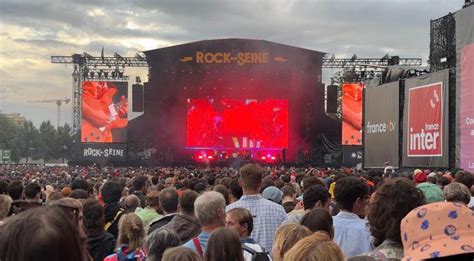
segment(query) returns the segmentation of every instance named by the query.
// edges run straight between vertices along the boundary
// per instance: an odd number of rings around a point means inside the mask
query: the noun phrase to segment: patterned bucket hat
[[[449,256],[461,254],[474,253],[474,213],[464,205],[450,202],[438,202],[421,206],[411,211],[401,222],[401,234],[404,250],[404,256],[403,260],[409,261]]]

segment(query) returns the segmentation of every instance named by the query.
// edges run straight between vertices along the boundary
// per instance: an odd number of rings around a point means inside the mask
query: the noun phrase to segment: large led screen
[[[127,116],[128,110],[128,104],[127,100],[128,86],[128,82],[83,81],[82,86],[82,101],[81,142],[105,143],[126,142],[127,138],[127,128],[128,120]]]
[[[362,102],[364,83],[344,83],[342,86],[342,93],[343,91],[342,100],[342,145],[362,145],[362,135],[361,131],[362,127]]]
[[[187,115],[186,146],[189,148],[216,148],[239,149],[279,149],[288,147],[288,100],[261,100],[247,99],[243,100],[229,99],[187,99]]]

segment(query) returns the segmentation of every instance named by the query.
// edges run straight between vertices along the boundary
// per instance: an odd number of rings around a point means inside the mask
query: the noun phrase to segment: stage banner
[[[84,160],[88,160],[95,161],[100,160],[123,161],[127,160],[127,144],[97,143],[82,143],[80,147],[80,158]]]
[[[456,55],[457,59],[456,90],[456,112],[456,127],[456,163],[459,167],[474,173],[474,108],[473,104],[474,98],[474,12],[474,5],[458,11],[455,15],[456,25]]]
[[[384,168],[384,163],[388,162],[392,167],[399,167],[399,82],[397,81],[374,87],[365,88],[364,105],[364,129],[363,133],[364,137],[364,167],[369,168]]]
[[[449,70],[445,70],[413,78],[407,79],[405,83],[405,102],[404,106],[403,147],[402,159],[404,167],[449,167],[449,143],[448,110],[449,106],[448,91],[449,86],[448,84]]]
[[[362,145],[362,136],[361,132],[362,126],[362,92],[364,87],[364,83],[344,83],[342,87],[342,145]]]

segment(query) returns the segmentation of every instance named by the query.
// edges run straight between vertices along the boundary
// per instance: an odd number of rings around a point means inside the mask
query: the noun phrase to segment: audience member
[[[3,220],[8,216],[11,207],[12,201],[11,197],[7,195],[1,194],[0,197],[0,227],[3,223]]]
[[[114,252],[116,241],[113,235],[109,233],[104,231],[104,211],[98,200],[93,199],[89,199],[83,202],[83,223],[86,230],[87,238],[87,248],[92,258],[96,261],[102,261],[106,257]]]
[[[5,224],[0,226],[0,260],[5,261],[33,261],[37,260],[60,261],[68,260],[73,261],[82,261],[86,260],[87,252],[79,237],[77,227],[68,217],[67,213],[59,207],[38,207],[18,214],[5,220]]]
[[[243,252],[244,260],[248,261],[252,261],[254,259],[252,257],[258,253],[266,253],[266,250],[252,238],[251,239],[250,235],[253,229],[253,218],[249,210],[242,208],[235,208],[226,212],[226,227],[235,230],[239,235],[242,246]],[[268,258],[270,256],[267,254]]]
[[[344,256],[341,250],[337,244],[333,242],[327,233],[321,232],[317,232],[300,240],[293,246],[286,253],[283,258],[284,261],[341,261],[345,260]]]
[[[164,212],[164,216],[160,217],[156,219],[150,223],[150,227],[148,231],[148,234],[152,233],[155,230],[169,223],[174,217],[177,213],[179,208],[179,199],[177,191],[173,188],[169,187],[164,189],[160,191],[159,198],[160,205],[163,212]]]
[[[296,205],[296,195],[294,187],[290,185],[285,185],[281,187],[281,190],[283,193],[282,205],[285,210],[286,213],[289,213],[294,210],[294,209]]]
[[[262,197],[273,202],[277,204],[280,204],[282,200],[283,196],[283,192],[281,190],[274,186],[270,186],[266,188],[265,188],[262,193]]]
[[[418,184],[416,187],[420,190],[421,190],[425,197],[426,201],[426,203],[432,203],[437,202],[444,201],[444,197],[442,189],[437,185],[426,182],[424,183]]]
[[[272,256],[274,261],[278,261],[282,260],[286,252],[292,247],[300,240],[312,234],[312,232],[306,227],[301,225],[295,224],[287,224],[278,228],[276,232],[275,239],[272,249]]]
[[[7,194],[11,197],[13,201],[20,200],[22,199],[23,195],[23,183],[20,181],[12,181],[8,184],[7,189]]]
[[[306,188],[303,194],[303,208],[299,209],[296,209],[289,213],[287,219],[282,223],[285,224],[292,223],[299,224],[304,215],[313,209],[317,208],[321,208],[325,209],[329,212],[330,199],[330,195],[327,189],[323,185],[317,184],[319,185],[313,185]]]
[[[474,249],[473,245],[474,233],[474,220],[472,211],[465,206],[460,204],[448,202],[437,202],[421,206],[409,212],[401,222],[401,234],[404,250],[404,260],[427,260],[437,258],[446,258],[443,260],[472,260],[474,256]]]
[[[162,259],[162,261],[202,261],[202,257],[200,257],[197,253],[190,249],[186,247],[179,246],[179,247],[168,248],[164,253]]]
[[[103,261],[114,261],[131,260],[142,261],[146,260],[147,255],[144,249],[145,241],[145,235],[142,221],[136,214],[132,213],[128,213],[123,215],[120,219],[118,227],[119,228],[119,232],[117,240],[117,244],[118,248],[116,249],[114,254],[107,256]]]
[[[105,221],[104,230],[112,234],[116,239],[118,236],[118,223],[120,219],[124,212],[124,209],[119,205],[119,201],[121,197],[122,187],[117,182],[109,181],[104,184],[101,189],[101,197],[104,203],[104,211]]]
[[[134,177],[132,182],[133,190],[135,190],[131,194],[136,196],[139,198],[140,202],[140,206],[141,208],[145,208],[146,204],[146,200],[145,196],[147,192],[149,186],[148,179],[146,176],[137,176],[135,177]]]
[[[89,193],[86,191],[82,189],[75,189],[74,191],[73,189],[69,196],[70,197],[76,199],[88,199],[89,197]]]
[[[334,236],[333,220],[331,216],[327,210],[322,208],[315,208],[306,213],[303,217],[300,224],[306,227],[312,231],[313,232],[322,231],[327,232],[330,237],[333,238]]]
[[[135,213],[142,221],[145,229],[145,233],[148,234],[148,232],[150,225],[153,220],[157,220],[161,218],[161,216],[159,213],[160,209],[159,196],[159,192],[155,191],[152,191],[146,195],[146,207],[144,208],[137,208],[135,212]]]
[[[174,231],[178,236],[181,242],[186,242],[197,236],[201,233],[201,226],[195,216],[194,204],[199,194],[192,190],[187,189],[179,199],[180,210],[169,223],[156,230],[167,229]]]
[[[181,240],[180,242],[178,235],[174,231],[166,229],[161,229],[156,231],[155,231],[150,235],[146,238],[146,244],[148,252],[148,256],[147,261],[161,261],[163,254],[167,248],[175,247],[181,245]]]
[[[226,201],[226,205],[229,204],[229,192],[226,186],[222,185],[223,184],[219,184],[215,186],[214,186],[212,190],[221,193],[224,197]]]
[[[471,195],[470,191],[464,184],[457,182],[452,182],[452,183],[444,187],[443,193],[444,195],[445,200],[448,202],[460,203],[466,205],[467,207],[471,199]]]
[[[195,200],[194,207],[196,216],[202,227],[202,232],[196,237],[195,237],[187,242],[183,245],[193,250],[201,256],[204,256],[207,246],[210,234],[217,229],[225,225],[225,200],[223,196],[219,193],[214,191],[209,191],[211,192],[206,192],[201,195]]]
[[[229,184],[229,204],[231,204],[237,201],[242,197],[243,193],[242,188],[239,183],[238,178],[236,177],[231,180]]]
[[[134,194],[132,194],[127,196],[122,199],[122,206],[124,209],[126,213],[134,213],[140,206],[140,199]]]
[[[244,261],[242,251],[241,244],[238,236],[235,231],[224,227],[222,227],[215,230],[210,236],[204,256],[204,261]]]
[[[371,252],[363,255],[383,260],[392,259],[401,259],[403,256],[403,248],[400,233],[400,221],[413,209],[424,204],[425,200],[423,195],[415,186],[413,182],[405,178],[388,179],[372,196],[368,209],[368,218],[371,234],[374,239],[374,245],[377,247]]]
[[[337,215],[333,217],[334,233],[334,240],[340,247],[345,256],[348,258],[368,252],[372,250],[371,239],[371,235],[368,229],[367,222],[365,219],[365,210],[368,203],[369,196],[368,191],[368,187],[364,179],[353,177],[344,177],[337,181],[334,191],[336,201],[341,210]]]
[[[286,219],[287,215],[282,206],[263,198],[259,193],[262,182],[262,168],[256,164],[247,164],[240,169],[240,179],[239,181],[243,190],[243,196],[237,201],[227,206],[226,212],[234,208],[245,208],[249,210],[254,218],[254,229],[250,235],[266,249],[270,249],[272,246],[276,230],[281,223]]]

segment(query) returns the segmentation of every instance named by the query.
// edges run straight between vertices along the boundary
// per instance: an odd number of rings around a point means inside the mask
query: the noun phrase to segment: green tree
[[[3,115],[0,114],[0,149],[7,149],[11,150],[11,161],[18,161],[21,156],[21,147],[18,147],[19,139],[19,127],[14,124],[13,122]]]
[[[38,148],[44,160],[47,161],[55,157],[59,157],[58,148],[60,146],[56,136],[57,136],[57,132],[53,125],[52,125],[50,121],[43,121],[40,126],[39,131],[39,137],[40,139]]]

